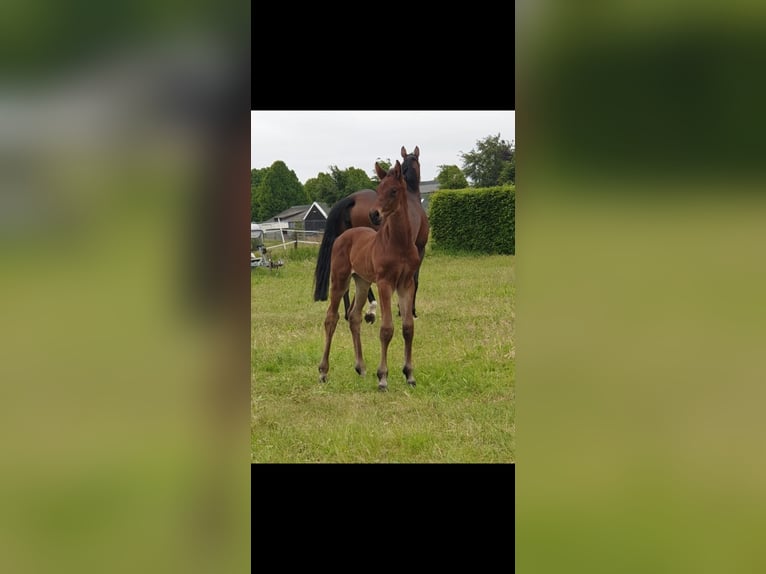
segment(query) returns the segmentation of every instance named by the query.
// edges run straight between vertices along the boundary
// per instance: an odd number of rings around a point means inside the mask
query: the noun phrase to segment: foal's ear
[[[393,169],[394,169],[394,176],[398,179],[402,178],[401,163],[397,160]]]
[[[386,171],[382,169],[378,162],[375,162],[375,169],[378,176],[381,180],[387,176]]]

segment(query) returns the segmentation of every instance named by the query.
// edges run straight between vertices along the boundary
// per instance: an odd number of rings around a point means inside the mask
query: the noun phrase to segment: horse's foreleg
[[[388,370],[387,365],[387,353],[389,345],[393,335],[393,324],[391,304],[392,293],[392,289],[389,283],[378,283],[381,312],[380,343],[381,341],[381,355],[379,367],[377,373],[379,390],[386,391],[388,386],[387,379]]]
[[[351,331],[355,355],[355,369],[358,374],[362,376],[366,375],[366,369],[363,357],[360,332],[362,309],[365,299],[355,295],[353,304],[349,313],[349,326]],[[362,293],[364,289],[369,289],[370,284],[359,277],[355,275],[356,294]]]
[[[414,319],[411,304],[414,299],[414,281],[397,290],[402,319],[402,331],[404,342],[404,365],[402,370],[409,385],[415,386],[416,382],[413,375],[412,356],[412,347],[414,335]]]

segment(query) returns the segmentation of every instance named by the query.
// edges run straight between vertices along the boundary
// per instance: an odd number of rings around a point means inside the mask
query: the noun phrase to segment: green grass
[[[380,318],[372,325],[362,323],[362,346],[367,369],[365,378],[355,374],[352,342],[347,322],[341,318],[333,340],[327,384],[318,383],[318,367],[324,343],[324,319],[328,302],[313,302],[314,247],[279,252],[286,265],[276,270],[258,268],[251,270],[252,308],[251,461],[255,463],[320,462],[354,463],[375,462],[407,462],[422,463],[515,462],[515,432],[514,255],[451,255],[428,251],[421,270],[413,348],[413,363],[417,387],[409,388],[402,373],[403,345],[400,320],[394,311],[394,337],[389,347],[389,391],[378,392],[375,373],[380,357],[379,330]]]

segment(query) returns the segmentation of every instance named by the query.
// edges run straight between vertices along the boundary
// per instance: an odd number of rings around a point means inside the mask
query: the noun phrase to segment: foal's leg
[[[380,330],[381,352],[380,364],[377,373],[379,390],[384,391],[388,389],[387,376],[388,372],[387,363],[387,353],[388,347],[393,335],[393,324],[391,302],[392,292],[392,288],[390,284],[386,282],[378,282],[381,313],[381,325]]]
[[[343,293],[347,291],[350,277],[346,275],[345,279],[333,275],[332,282],[330,301],[324,323],[325,331],[325,343],[323,355],[319,367],[320,376],[318,381],[326,382],[329,369],[329,356],[332,340],[339,318],[339,314],[338,309]]]
[[[349,313],[349,326],[351,331],[355,355],[355,369],[358,374],[362,376],[366,375],[366,369],[362,353],[360,330],[361,326],[361,322],[362,308],[366,299],[355,295],[353,303]],[[356,289],[356,294],[362,293],[370,288],[370,283],[365,281],[360,277],[354,274],[354,278]]]
[[[412,314],[415,319],[417,317],[415,309],[415,300],[418,287],[418,283],[419,269],[415,272],[414,277],[414,284],[412,298]]]
[[[412,311],[413,317],[417,318],[415,301],[418,288],[419,280],[419,275],[420,267],[424,258],[425,252],[425,247],[421,248],[423,249],[418,249],[419,261],[418,267],[414,275],[414,289],[412,297]]]
[[[370,303],[370,305],[364,316],[365,321],[370,324],[374,323],[376,318],[376,313],[377,303],[371,288],[369,289],[367,298]],[[345,313],[344,316],[347,321],[349,318],[349,309],[353,303],[349,303],[349,294],[347,290],[343,297]]]
[[[413,375],[412,356],[412,346],[414,335],[414,319],[411,304],[414,300],[414,281],[411,281],[408,285],[398,288],[397,291],[402,318],[402,331],[404,342],[404,348],[405,354],[404,361],[403,372],[409,385],[415,386],[416,382]]]
[[[350,304],[350,299],[348,290],[343,294],[344,310],[344,318],[348,321]]]
[[[373,293],[371,287],[368,292],[368,301],[370,302],[370,306],[368,307],[368,311],[366,312],[364,317],[366,322],[370,324],[374,323],[376,318],[376,312],[377,302]]]

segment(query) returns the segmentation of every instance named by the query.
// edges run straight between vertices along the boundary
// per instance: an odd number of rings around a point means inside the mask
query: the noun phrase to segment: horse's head
[[[406,205],[406,197],[407,187],[400,162],[397,160],[395,165],[386,172],[376,161],[375,168],[380,181],[376,189],[377,198],[375,203],[369,214],[370,220],[375,226],[381,225],[385,218],[396,211],[403,203]]]
[[[420,189],[420,179],[419,148],[417,145],[412,153],[408,154],[405,147],[402,145],[401,154],[403,159],[402,168],[403,174],[407,184],[408,190],[412,192],[419,193]]]

